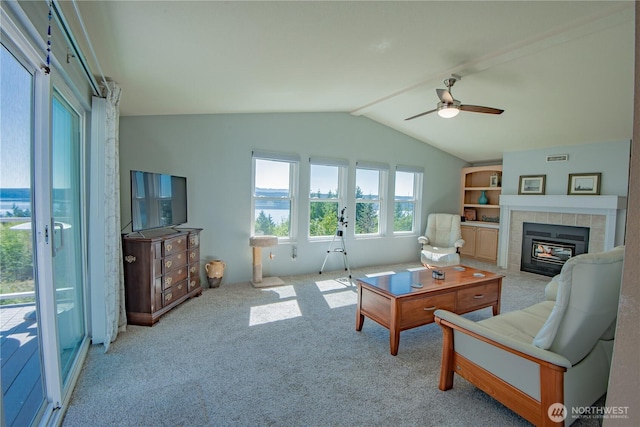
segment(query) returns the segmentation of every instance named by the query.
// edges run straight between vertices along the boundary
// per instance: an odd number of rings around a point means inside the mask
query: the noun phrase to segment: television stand
[[[123,235],[123,249],[126,311],[128,324],[151,326],[158,322],[161,316],[190,298],[202,295],[200,283],[200,262],[199,239],[201,228],[185,228],[180,230],[172,229],[167,233],[167,229],[147,230],[144,235],[138,232]]]

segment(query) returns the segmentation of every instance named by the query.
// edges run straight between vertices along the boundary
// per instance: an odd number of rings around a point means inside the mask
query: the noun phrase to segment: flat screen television
[[[187,178],[165,174],[131,170],[131,208],[132,228],[134,232],[151,229],[177,226],[187,222]]]

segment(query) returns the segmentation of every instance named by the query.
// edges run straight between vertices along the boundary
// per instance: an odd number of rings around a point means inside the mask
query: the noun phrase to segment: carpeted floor
[[[153,328],[132,326],[116,340],[105,355],[102,345],[91,347],[62,426],[446,426],[527,426],[527,422],[461,378],[456,377],[453,390],[443,392],[437,389],[442,341],[440,328],[434,324],[402,332],[398,356],[389,355],[389,331],[367,318],[361,332],[355,332],[355,288],[342,279],[345,271],[282,278],[286,285],[269,289],[255,289],[248,283],[224,284],[219,288],[205,290],[202,296],[189,301],[168,313]],[[503,283],[501,312],[516,310],[542,300],[544,287],[548,279],[538,275],[500,270],[506,277]],[[382,271],[401,271],[418,265],[404,264],[351,270],[354,278]],[[465,315],[474,320],[490,317],[491,309],[485,309]],[[466,263],[495,272],[496,266],[470,261]],[[599,425],[595,420],[577,420],[576,426]]]

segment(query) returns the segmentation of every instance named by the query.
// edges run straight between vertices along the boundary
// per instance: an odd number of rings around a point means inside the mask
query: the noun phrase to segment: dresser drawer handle
[[[190,244],[193,245],[197,244],[196,243],[196,240],[193,236],[190,240]]]
[[[172,298],[172,293],[169,293],[165,295],[165,299],[166,301],[170,301]]]
[[[172,262],[173,261],[169,260],[165,262],[165,266],[166,268],[170,268],[172,264]]]
[[[196,283],[195,280],[194,281],[190,281],[189,283],[191,287],[194,287]]]
[[[196,254],[197,253],[193,252],[191,253],[190,254],[190,258],[193,259],[195,258]]]
[[[184,270],[180,269],[178,271],[178,275],[182,274],[182,271]]]
[[[182,242],[182,239],[180,239],[176,242],[179,244],[183,243]]]
[[[182,257],[182,254],[180,254],[176,257],[179,259],[183,258]]]
[[[193,266],[190,268],[190,272],[193,273],[195,273],[197,269],[195,268],[197,267]]]
[[[432,307],[428,307],[424,308],[424,311],[433,311],[437,309],[437,306],[430,306]]]
[[[181,290],[183,286],[183,284],[181,284],[176,287]]]
[[[484,298],[484,294],[480,294],[478,295],[474,295],[474,299],[480,299]]]
[[[170,286],[172,282],[173,278],[171,277],[167,277],[165,280],[165,285]]]
[[[165,250],[168,252],[172,250],[172,245],[170,244],[166,244],[165,246]]]

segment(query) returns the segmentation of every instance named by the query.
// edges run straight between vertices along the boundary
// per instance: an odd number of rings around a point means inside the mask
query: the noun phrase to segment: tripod
[[[325,257],[324,261],[320,270],[318,274],[322,274],[328,258],[331,253],[342,253],[343,257],[343,262],[345,271],[348,271],[348,277],[351,284],[351,275],[346,248],[344,240],[344,231],[343,229],[347,227],[347,222],[345,219],[345,213],[346,207],[341,210],[336,231],[330,244]],[[333,247],[336,240],[336,236],[340,238],[341,247]]]

